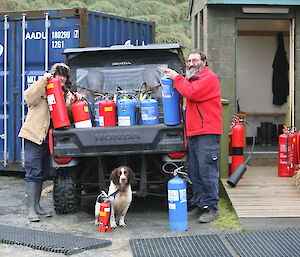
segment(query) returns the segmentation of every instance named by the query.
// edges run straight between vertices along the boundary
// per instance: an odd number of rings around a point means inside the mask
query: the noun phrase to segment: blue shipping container
[[[101,47],[124,44],[128,40],[135,45],[154,43],[154,23],[137,20],[88,10],[85,8],[74,8],[70,9],[46,10],[11,12],[0,12],[0,64],[2,69],[0,72],[0,82],[1,86],[0,95],[0,170],[15,171],[24,171],[24,141],[17,137],[19,131],[26,116],[26,105],[23,99],[23,91],[48,70],[56,62],[63,62],[65,57],[61,54],[65,48],[88,47]]]

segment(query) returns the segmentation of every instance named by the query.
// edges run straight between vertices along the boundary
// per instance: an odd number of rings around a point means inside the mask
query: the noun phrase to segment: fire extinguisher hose
[[[186,167],[184,166],[182,166],[178,167],[175,163],[171,162],[168,162],[163,165],[162,169],[165,173],[172,174],[175,176],[178,174],[178,175],[182,175],[181,176],[184,180],[190,184],[192,184],[192,182],[190,178],[189,178],[187,173],[182,171],[180,171]],[[167,165],[171,165],[175,166],[175,169],[172,171],[167,169],[166,167]]]
[[[290,163],[289,148],[289,144],[288,146],[290,135],[291,134],[287,133],[286,144],[286,150],[287,162],[287,166],[290,168],[292,161]]]
[[[236,169],[231,175],[228,179],[227,182],[230,186],[235,187],[245,172],[247,168],[246,167],[246,166],[250,160],[252,156],[254,149],[255,144],[255,140],[254,131],[252,125],[245,120],[246,124],[250,127],[252,135],[252,146],[251,151],[249,155],[244,163],[239,165]]]
[[[252,145],[251,150],[249,155],[244,163],[244,165],[247,165],[251,158],[254,150],[255,144],[255,139],[253,126],[251,124],[245,120],[246,124],[250,127],[252,135]]]

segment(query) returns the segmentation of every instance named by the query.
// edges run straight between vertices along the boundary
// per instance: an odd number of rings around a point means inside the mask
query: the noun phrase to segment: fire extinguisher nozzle
[[[233,173],[232,173],[227,182],[230,186],[235,187],[247,169],[247,168],[245,164],[240,164]]]

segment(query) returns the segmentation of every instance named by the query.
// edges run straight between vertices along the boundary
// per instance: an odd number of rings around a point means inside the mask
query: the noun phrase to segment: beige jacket
[[[32,84],[29,88],[24,91],[24,97],[28,107],[28,111],[26,119],[20,131],[18,136],[22,138],[26,139],[35,143],[41,145],[47,135],[49,129],[50,123],[50,113],[47,100],[46,91],[47,79],[41,77]],[[68,92],[66,101],[68,108],[70,105],[72,96],[71,92]]]

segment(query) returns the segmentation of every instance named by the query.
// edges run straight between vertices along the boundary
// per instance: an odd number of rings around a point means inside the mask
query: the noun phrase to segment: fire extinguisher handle
[[[89,101],[81,94],[77,92],[74,92],[70,91],[73,96],[74,96],[72,100],[72,103],[78,101],[83,100],[87,102]]]
[[[71,103],[73,103],[77,101],[77,98],[75,93],[71,91],[69,92],[72,94]]]
[[[47,78],[47,81],[53,78],[53,74],[47,71],[46,71],[43,76],[46,80]]]

